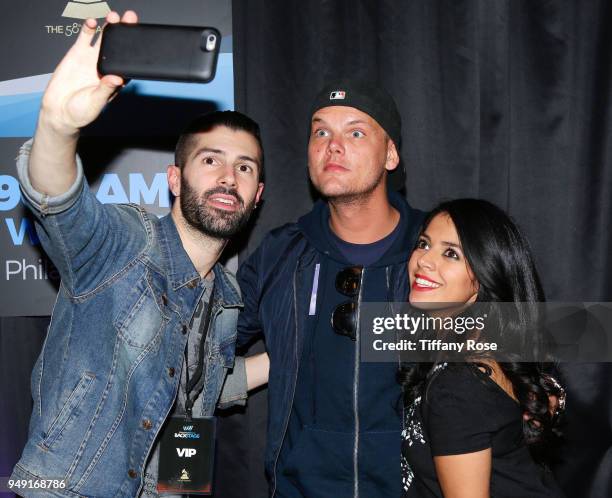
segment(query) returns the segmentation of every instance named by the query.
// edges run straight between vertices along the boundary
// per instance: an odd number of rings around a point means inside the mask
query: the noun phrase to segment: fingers
[[[556,397],[552,395],[548,395],[548,409],[551,413],[556,407],[557,403],[557,399]]]
[[[104,27],[109,24],[122,23],[138,23],[138,17],[136,12],[129,10],[124,13],[122,17],[119,16],[118,12],[114,11],[109,12],[106,17]],[[95,44],[99,47],[102,37],[98,37]]]
[[[555,414],[556,413],[559,407],[559,399],[556,395],[550,394],[548,396],[548,409],[551,416]]]
[[[86,19],[81,28],[79,35],[77,39],[76,44],[87,46],[90,46],[92,40],[96,33],[97,23],[95,19],[89,18]]]
[[[138,22],[138,18],[137,13],[131,10],[127,10],[123,15],[121,19],[121,22],[126,23],[136,23]]]
[[[101,85],[106,86],[112,89],[113,91],[118,87],[122,86],[124,83],[123,79],[119,76],[115,75],[106,75],[101,78],[100,83]]]
[[[121,16],[115,11],[111,11],[106,17],[106,23],[116,23],[120,22],[125,23],[138,23],[138,17],[135,11],[128,10],[124,12],[123,16]]]
[[[123,79],[116,75],[106,75],[100,79],[99,84],[92,94],[92,99],[94,102],[94,106],[101,108],[114,97],[121,88],[123,84]]]
[[[112,11],[108,13],[106,17],[106,22],[109,23],[117,23],[121,20],[119,15],[116,11]]]

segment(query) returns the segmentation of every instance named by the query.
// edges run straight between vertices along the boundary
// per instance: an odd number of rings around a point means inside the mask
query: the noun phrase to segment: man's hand
[[[544,374],[544,383],[546,387],[548,400],[548,413],[553,420],[565,411],[566,401],[566,392],[565,390],[556,378],[549,374]],[[533,418],[527,413],[523,413],[523,421],[529,422]],[[537,428],[541,425],[539,421],[533,421],[533,423]]]
[[[97,24],[95,19],[87,19],[82,26],[81,31],[75,43],[66,54],[56,69],[43,96],[40,119],[53,127],[57,132],[72,135],[77,133],[79,129],[93,122],[101,112],[104,107],[124,83],[121,77],[114,75],[107,75],[100,78],[97,71],[97,63],[101,42],[101,35],[92,46]],[[107,23],[116,23],[120,21],[126,23],[137,23],[137,13],[127,10],[121,18],[117,12],[110,12],[106,18]]]
[[[42,103],[28,166],[28,173],[32,186],[39,192],[53,197],[66,193],[76,180],[77,172],[75,156],[79,130],[94,121],[124,83],[123,79],[116,75],[107,75],[100,78],[97,71],[97,63],[101,40],[101,35],[92,46],[97,24],[94,19],[87,19],[83,25],[77,39],[55,70],[43,96]],[[117,12],[110,12],[106,18],[107,23],[137,23],[137,14],[127,10],[121,18]]]

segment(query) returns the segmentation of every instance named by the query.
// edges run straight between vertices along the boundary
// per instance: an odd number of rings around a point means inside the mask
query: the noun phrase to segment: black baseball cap
[[[391,95],[379,85],[363,80],[345,78],[333,81],[323,87],[316,97],[311,107],[310,117],[321,108],[332,106],[344,106],[356,108],[372,117],[385,131],[395,145],[399,153],[401,145],[401,118],[395,102]],[[394,170],[388,172],[388,186],[394,190],[399,190],[405,187],[405,173],[401,158],[398,167]]]

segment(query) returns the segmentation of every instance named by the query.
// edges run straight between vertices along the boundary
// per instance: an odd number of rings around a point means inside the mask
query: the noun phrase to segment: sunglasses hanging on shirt
[[[347,336],[356,342],[357,326],[358,297],[360,291],[363,268],[362,266],[346,267],[337,274],[335,282],[336,290],[340,293],[353,299],[337,306],[332,313],[331,320],[331,324],[334,332],[340,335]]]

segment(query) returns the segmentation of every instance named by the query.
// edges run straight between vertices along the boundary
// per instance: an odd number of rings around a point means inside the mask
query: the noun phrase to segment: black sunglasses
[[[357,324],[357,300],[353,299],[337,306],[334,310],[331,317],[331,324],[335,333],[349,337],[354,341],[356,340]],[[359,296],[363,266],[346,267],[337,274],[335,282],[336,290],[342,294],[352,298]]]

